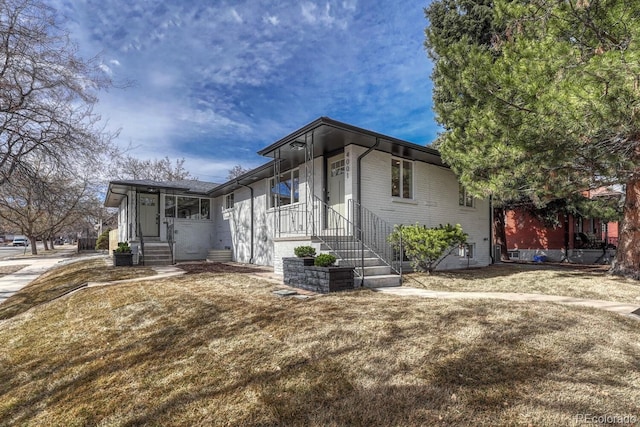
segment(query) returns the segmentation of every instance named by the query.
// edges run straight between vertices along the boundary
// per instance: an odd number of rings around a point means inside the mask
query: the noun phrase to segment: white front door
[[[328,168],[327,173],[327,205],[343,217],[345,216],[345,158],[343,152],[339,155],[329,158],[327,164]],[[332,228],[332,224],[328,224],[328,228]]]
[[[139,195],[140,223],[141,230],[144,237],[159,237],[159,194],[141,193]]]

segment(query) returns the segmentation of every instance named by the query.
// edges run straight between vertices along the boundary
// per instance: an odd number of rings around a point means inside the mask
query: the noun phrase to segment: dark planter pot
[[[118,253],[114,251],[113,254],[113,265],[116,266],[133,266],[133,253]]]

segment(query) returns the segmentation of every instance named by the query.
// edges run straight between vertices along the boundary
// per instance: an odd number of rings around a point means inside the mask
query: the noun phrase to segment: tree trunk
[[[623,217],[619,231],[619,242],[615,259],[610,270],[611,274],[640,279],[640,178],[635,176],[626,183],[625,203],[623,209]]]
[[[504,208],[500,208],[496,207],[493,211],[493,224],[494,240],[494,244],[500,245],[501,251],[501,260],[506,261],[510,259],[507,248],[506,229],[506,213]]]
[[[29,238],[31,245],[31,251],[32,255],[37,255],[37,241],[36,237],[31,237]]]

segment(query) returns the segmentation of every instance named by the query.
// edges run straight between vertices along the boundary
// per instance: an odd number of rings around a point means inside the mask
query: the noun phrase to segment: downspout
[[[494,218],[493,203],[493,199],[492,195],[489,195],[489,222],[490,220],[489,229],[489,242],[490,254],[491,264],[497,263],[497,260],[495,258],[494,234]]]
[[[251,209],[250,234],[251,232],[250,241],[250,259],[249,263],[254,265],[254,190],[251,186],[242,184],[236,179],[236,184],[249,189],[250,190],[251,206],[250,211]]]
[[[362,175],[361,169],[362,159],[375,149],[380,143],[380,139],[376,137],[376,140],[374,145],[368,148],[365,152],[358,156],[357,161],[357,186],[356,191],[357,195],[356,200],[358,208],[358,233],[360,234],[359,238],[361,246],[361,267],[362,271],[361,282],[360,286],[364,287],[365,272],[364,265],[364,243],[362,237],[362,232],[361,228],[362,220],[362,187],[361,183]]]

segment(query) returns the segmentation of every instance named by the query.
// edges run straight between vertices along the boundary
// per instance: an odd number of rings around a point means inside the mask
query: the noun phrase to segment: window
[[[200,199],[200,219],[206,220],[210,219],[210,199]]]
[[[474,200],[473,196],[468,193],[466,189],[461,185],[463,184],[459,184],[459,204],[460,206],[469,207],[474,207]]]
[[[167,217],[174,218],[176,215],[176,201],[175,196],[165,196],[165,211],[164,216]]]
[[[276,180],[275,177],[269,180],[269,191],[270,195],[269,200],[269,207],[272,208],[274,207],[288,205],[299,202],[299,171],[297,168],[296,170],[288,171],[280,175],[279,179],[279,183],[276,184]]]
[[[461,245],[459,248],[458,253],[461,258],[468,258],[473,259],[475,255],[475,244],[471,243],[466,243],[468,244]]]
[[[233,193],[226,195],[224,201],[224,208],[227,209],[233,209],[234,205],[234,193]]]
[[[164,216],[168,218],[199,219],[206,220],[210,219],[210,213],[211,203],[210,199],[181,196],[175,196],[165,195],[164,212]]]
[[[393,197],[398,197],[406,199],[413,199],[413,162],[410,161],[392,158],[391,163],[392,170],[391,191]]]
[[[178,214],[178,218],[193,219],[199,219],[199,198],[183,197],[178,197],[177,200]]]

